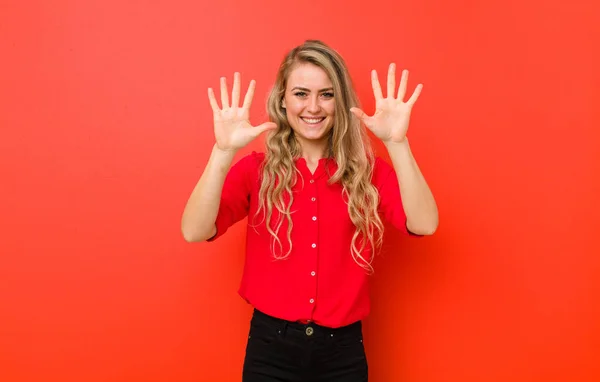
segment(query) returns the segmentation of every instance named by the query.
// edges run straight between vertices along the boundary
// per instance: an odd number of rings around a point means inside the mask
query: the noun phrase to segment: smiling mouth
[[[316,118],[300,117],[305,123],[312,125],[316,125],[324,121],[325,117]]]

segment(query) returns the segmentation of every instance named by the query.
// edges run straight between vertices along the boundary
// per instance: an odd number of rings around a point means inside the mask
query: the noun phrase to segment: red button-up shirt
[[[328,174],[333,174],[337,167],[333,160],[321,159],[315,172],[311,173],[304,158],[298,159],[295,164],[305,181],[299,180],[293,188],[294,200],[291,208],[293,227],[291,235],[292,251],[286,259],[276,261],[271,252],[272,238],[266,229],[262,213],[255,217],[258,206],[258,193],[260,186],[260,166],[265,157],[264,153],[252,152],[233,165],[226,176],[216,223],[217,233],[208,241],[213,241],[225,233],[230,226],[248,216],[245,264],[239,292],[242,298],[259,310],[272,316],[292,321],[310,321],[329,327],[340,327],[365,318],[370,309],[367,272],[354,261],[350,249],[355,227],[349,217],[347,205],[342,196],[342,186],[338,184],[328,185]],[[392,166],[377,157],[374,167],[372,182],[380,193],[380,215],[404,234],[410,234],[406,227],[406,216],[402,205],[397,177]],[[285,254],[288,247],[286,219],[278,234]]]

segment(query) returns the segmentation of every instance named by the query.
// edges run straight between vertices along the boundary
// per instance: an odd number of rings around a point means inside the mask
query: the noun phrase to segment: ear
[[[284,97],[281,102],[281,107],[285,109],[286,108],[285,99]]]

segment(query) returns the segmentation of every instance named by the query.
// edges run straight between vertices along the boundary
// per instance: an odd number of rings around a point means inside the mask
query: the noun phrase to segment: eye
[[[331,92],[326,92],[321,94],[326,98],[333,98],[334,96],[335,95]]]
[[[306,96],[306,93],[302,91],[297,91],[299,92],[295,92],[294,95],[299,97],[303,97]]]

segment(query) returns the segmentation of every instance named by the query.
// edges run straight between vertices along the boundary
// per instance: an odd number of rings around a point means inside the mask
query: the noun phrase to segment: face
[[[324,70],[314,64],[304,63],[295,67],[289,75],[282,105],[286,110],[287,119],[301,144],[313,144],[326,142],[328,133],[333,126],[335,110],[335,102],[332,83]]]

